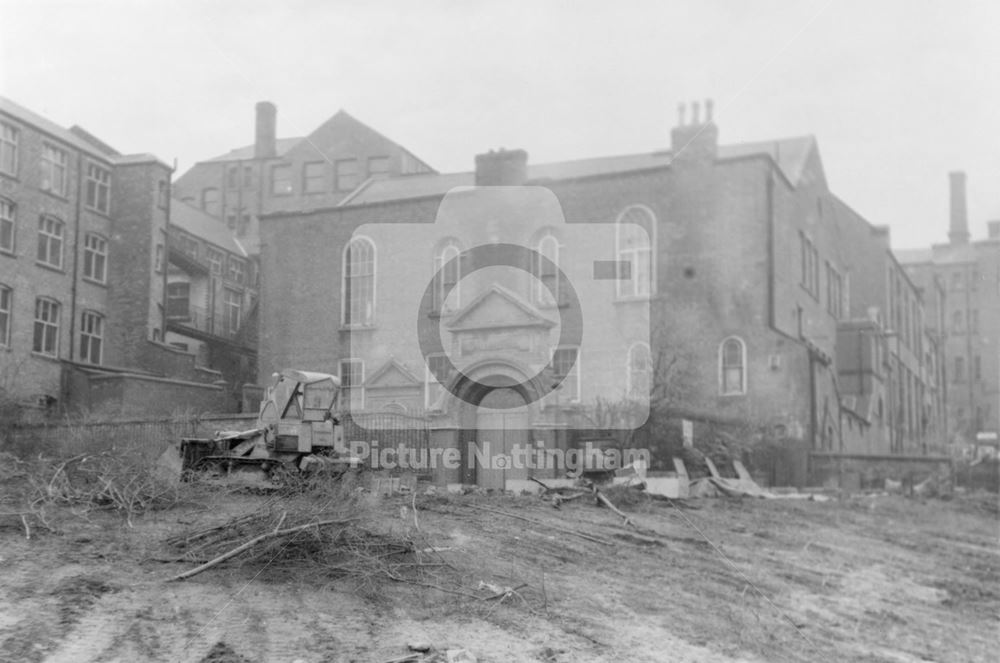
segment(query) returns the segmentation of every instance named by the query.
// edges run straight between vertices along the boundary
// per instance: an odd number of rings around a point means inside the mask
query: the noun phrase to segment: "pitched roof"
[[[187,232],[238,256],[248,257],[248,253],[239,241],[235,239],[222,221],[183,201],[171,198],[170,223]]]
[[[928,263],[933,260],[933,251],[929,248],[919,248],[917,249],[894,249],[893,252],[896,256],[897,260],[900,264],[911,264]]]
[[[351,206],[444,195],[454,187],[474,186],[475,174],[470,171],[457,173],[409,175],[395,178],[368,180],[341,202],[339,206]],[[591,158],[568,161],[528,165],[527,184],[542,184],[547,182],[595,176],[619,174],[669,166],[673,156],[669,150],[656,152]],[[815,139],[810,136],[773,141],[719,146],[717,154],[718,159],[726,159],[760,155],[770,156],[793,184],[798,182],[809,156],[815,145]]]
[[[94,144],[73,132],[62,127],[42,116],[5,97],[0,96],[0,111],[4,112],[27,124],[31,125],[38,129],[79,150],[108,161],[112,160],[108,155]]]
[[[222,155],[205,160],[203,162],[216,162],[239,161],[253,159],[255,147],[252,143],[251,145],[236,148]],[[304,137],[295,137],[293,138],[280,138],[276,139],[276,156],[282,156],[306,138]]]
[[[153,154],[142,154],[122,155],[86,130],[76,125],[69,129],[64,128],[36,113],[5,97],[0,96],[0,110],[78,150],[112,164],[121,165],[155,162],[170,168]]]

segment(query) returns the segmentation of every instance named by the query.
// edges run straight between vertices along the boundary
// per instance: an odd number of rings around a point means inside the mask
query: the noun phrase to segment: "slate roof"
[[[5,97],[0,96],[0,111],[57,139],[61,142],[92,156],[111,164],[155,163],[166,164],[152,154],[121,155],[115,150],[79,126],[67,129]]]
[[[339,206],[351,206],[444,195],[454,187],[474,186],[474,173],[470,171],[457,173],[410,175],[387,179],[369,180],[342,201]],[[593,158],[541,164],[528,164],[527,184],[542,184],[553,181],[640,171],[669,166],[673,155],[669,150],[656,152]],[[811,151],[815,146],[815,139],[809,136],[774,141],[718,146],[717,158],[721,160],[761,155],[773,158],[783,173],[793,184],[798,182]]]
[[[248,253],[239,241],[235,239],[222,221],[183,201],[173,198],[171,202],[171,208],[170,223],[191,234],[215,245],[233,254],[244,257],[248,257]]]
[[[250,145],[236,148],[222,155],[205,160],[203,162],[220,162],[250,160],[254,158],[254,153],[255,145]],[[280,138],[276,139],[276,156],[281,157],[306,138],[304,137],[296,137],[292,138]]]

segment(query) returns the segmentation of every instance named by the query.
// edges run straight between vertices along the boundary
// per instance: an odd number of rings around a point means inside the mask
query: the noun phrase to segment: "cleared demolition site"
[[[267,393],[257,417],[238,421],[172,420],[157,425],[81,425],[6,431],[0,474],[0,562],[0,661],[378,662],[569,661],[993,661],[1000,602],[997,494],[957,484],[955,472],[929,474],[921,480],[851,491],[760,486],[758,469],[729,432],[707,430],[675,448],[672,472],[652,472],[640,458],[623,467],[586,461],[573,476],[533,473],[522,481],[507,479],[507,491],[441,481],[432,473],[376,467],[350,450],[353,423],[334,414],[338,380],[324,374],[286,370]]]

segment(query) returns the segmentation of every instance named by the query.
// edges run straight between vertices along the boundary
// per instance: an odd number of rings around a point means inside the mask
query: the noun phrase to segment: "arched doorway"
[[[525,452],[515,453],[517,448],[526,449],[529,444],[529,409],[522,393],[513,387],[498,387],[486,392],[476,410],[476,445],[479,453],[474,454],[476,484],[481,487],[504,490],[508,479],[528,479],[528,470],[524,466]]]

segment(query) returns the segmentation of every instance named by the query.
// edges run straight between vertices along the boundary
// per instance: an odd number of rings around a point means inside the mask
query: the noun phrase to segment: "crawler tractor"
[[[203,471],[229,476],[239,473],[252,479],[270,479],[278,471],[306,471],[320,465],[331,465],[344,471],[359,464],[360,460],[348,457],[343,441],[342,429],[333,413],[340,387],[339,378],[328,374],[287,369],[275,375],[275,383],[266,390],[255,427],[248,430],[219,432],[212,438],[185,438],[164,455],[180,456],[180,472]],[[168,458],[165,464],[178,464]]]

